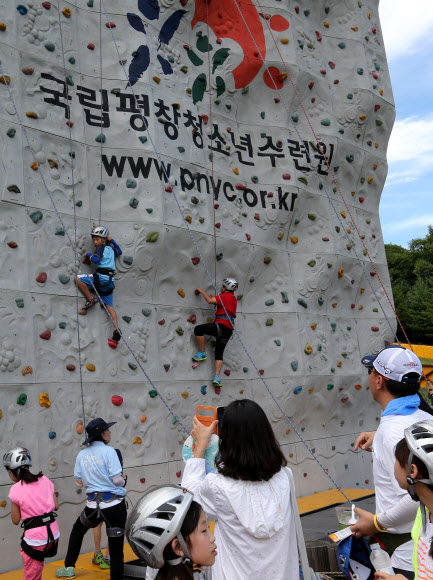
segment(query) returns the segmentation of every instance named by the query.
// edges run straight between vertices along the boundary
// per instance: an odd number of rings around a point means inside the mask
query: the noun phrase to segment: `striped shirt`
[[[418,560],[418,580],[433,580],[433,559],[429,555],[433,534],[433,524],[428,521],[426,533],[421,536],[418,542],[417,556]]]

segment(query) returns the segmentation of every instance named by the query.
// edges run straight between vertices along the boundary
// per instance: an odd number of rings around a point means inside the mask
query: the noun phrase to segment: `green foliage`
[[[396,311],[399,318],[408,335],[409,339],[412,343],[433,345],[433,226],[429,226],[426,237],[412,240],[407,249],[391,243],[385,246]],[[399,340],[406,341],[405,336],[399,326],[397,333]]]

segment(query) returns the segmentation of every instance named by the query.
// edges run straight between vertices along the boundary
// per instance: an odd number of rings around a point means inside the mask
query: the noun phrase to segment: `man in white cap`
[[[379,426],[376,432],[362,433],[356,441],[355,448],[373,452],[373,470],[376,498],[376,515],[356,507],[360,520],[351,528],[357,537],[375,535],[390,555],[394,571],[402,574],[410,580],[414,578],[412,563],[413,544],[410,534],[419,504],[411,499],[410,495],[399,487],[394,475],[395,458],[394,453],[395,446],[404,436],[405,428],[421,420],[431,420],[431,415],[419,409],[420,399],[418,394],[420,379],[423,372],[422,365],[418,357],[411,351],[399,346],[392,345],[383,349],[376,355],[365,356],[360,362],[369,369],[369,386],[373,399],[382,407],[382,414]]]

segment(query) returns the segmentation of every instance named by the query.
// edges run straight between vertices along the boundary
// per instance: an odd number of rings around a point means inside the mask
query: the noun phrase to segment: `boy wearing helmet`
[[[351,530],[358,537],[375,534],[391,557],[392,565],[396,574],[400,573],[410,580],[414,578],[412,563],[413,544],[410,533],[416,514],[418,505],[399,485],[394,473],[394,448],[403,436],[406,428],[420,421],[431,419],[431,415],[419,409],[420,398],[418,394],[420,379],[423,371],[421,362],[413,352],[400,346],[392,345],[381,350],[377,355],[365,356],[361,361],[369,370],[369,386],[373,399],[382,407],[382,416],[376,433],[362,433],[356,441],[355,450],[360,447],[373,452],[373,470],[376,498],[376,515],[356,507],[356,513],[360,516],[357,524],[351,526]]]
[[[238,282],[233,278],[224,278],[222,283],[221,292],[219,295],[208,294],[201,288],[197,288],[196,293],[200,293],[204,298],[208,304],[215,304],[217,308],[214,322],[206,324],[199,325],[194,328],[194,333],[198,342],[199,351],[192,359],[198,362],[206,360],[208,356],[205,350],[205,340],[204,335],[209,335],[216,338],[215,355],[215,376],[213,383],[216,389],[220,389],[222,385],[220,378],[221,371],[223,363],[223,353],[226,346],[233,333],[234,319],[236,318],[237,302],[234,292],[238,287]]]
[[[118,327],[117,315],[113,306],[113,291],[115,287],[113,282],[113,278],[115,274],[115,258],[121,255],[122,251],[112,237],[109,237],[109,233],[108,229],[102,226],[95,226],[92,231],[91,235],[95,250],[94,254],[88,252],[83,259],[83,263],[92,263],[98,265],[94,275],[80,275],[76,276],[75,281],[78,287],[87,299],[87,301],[83,308],[78,313],[82,315],[86,315],[88,310],[97,303],[98,299],[92,296],[91,291],[95,288],[113,320],[115,327],[112,339],[109,339],[109,345],[116,349],[117,344],[121,337]],[[115,342],[110,344],[110,340]]]

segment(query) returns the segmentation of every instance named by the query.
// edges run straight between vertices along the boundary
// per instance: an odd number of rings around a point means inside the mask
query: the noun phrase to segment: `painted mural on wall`
[[[392,339],[393,313],[384,293],[390,289],[378,209],[387,170],[386,150],[395,112],[376,0],[289,0],[242,0],[129,0],[21,1],[0,0],[0,259],[0,448],[21,444],[30,447],[35,465],[53,478],[60,493],[60,524],[66,534],[83,501],[71,477],[83,430],[74,275],[87,267],[76,263],[66,233],[76,240],[80,256],[91,250],[90,227],[101,220],[124,251],[118,260],[114,303],[125,339],[176,416],[188,427],[197,404],[221,405],[239,397],[252,397],[265,407],[294,472],[299,493],[305,495],[332,486],[273,402],[236,337],[226,346],[221,395],[214,394],[212,358],[193,369],[191,358],[195,351],[193,327],[214,315],[194,291],[197,286],[212,290],[203,265],[219,280],[230,275],[239,279],[237,331],[279,402],[333,477],[344,487],[370,487],[370,462],[351,451],[357,433],[378,424],[359,359]],[[106,343],[113,330],[104,311],[97,306],[79,319],[85,420],[99,416],[118,422],[114,436],[123,455],[133,498],[155,483],[180,480],[183,468],[181,452],[185,434],[150,386],[125,343],[114,351]],[[8,475],[0,475],[0,525],[5,550],[18,540],[9,533]]]

